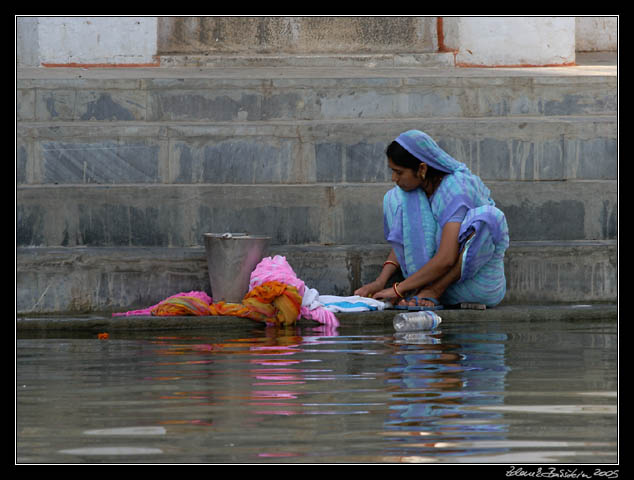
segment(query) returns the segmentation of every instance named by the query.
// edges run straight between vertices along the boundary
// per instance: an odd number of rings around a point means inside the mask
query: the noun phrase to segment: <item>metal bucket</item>
[[[249,287],[250,276],[257,265],[268,253],[271,237],[252,235],[241,233],[227,233],[221,234],[205,233],[204,238],[210,283],[214,302],[224,301],[231,303],[237,303],[241,302]]]

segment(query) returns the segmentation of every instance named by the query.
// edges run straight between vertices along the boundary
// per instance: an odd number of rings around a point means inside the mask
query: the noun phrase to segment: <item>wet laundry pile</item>
[[[143,309],[133,310],[125,312],[116,312],[112,314],[113,317],[122,316],[145,316],[156,315],[158,311],[161,316],[170,315],[174,316],[203,315],[210,315],[208,308],[212,302],[212,298],[204,292],[200,291],[192,291],[188,292],[182,292],[168,297],[159,303]]]
[[[249,290],[240,303],[216,302],[204,292],[197,291],[183,292],[169,297],[155,305],[144,309],[112,314],[116,316],[151,315],[156,316],[206,316],[211,315],[234,316],[280,326],[292,325],[301,317],[332,327],[340,325],[334,313],[341,312],[355,312],[385,309],[385,304],[377,300],[357,296],[347,297],[328,295],[320,295],[318,291],[308,287],[295,273],[284,256],[266,257],[259,263],[251,274],[249,285]]]
[[[269,281],[254,288],[247,293],[240,304],[220,302],[212,304],[208,307],[212,315],[236,316],[279,326],[294,324],[300,315],[302,298],[294,286],[275,281]]]

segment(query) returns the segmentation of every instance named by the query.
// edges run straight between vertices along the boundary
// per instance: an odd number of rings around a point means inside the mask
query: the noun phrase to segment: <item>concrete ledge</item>
[[[16,309],[18,314],[66,314],[101,311],[119,312],[148,307],[175,293],[194,290],[211,291],[204,248],[79,248],[18,248],[16,254]],[[583,242],[512,242],[506,256],[507,293],[503,303],[515,304],[616,302],[618,294],[617,241],[588,241]],[[358,287],[373,280],[377,275],[389,251],[389,246],[382,244],[320,246],[316,245],[274,246],[269,253],[284,255],[299,277],[309,286],[324,294],[349,295]]]
[[[180,68],[187,67],[218,68],[253,67],[340,67],[384,68],[403,67],[453,67],[455,63],[453,52],[376,53],[360,54],[330,54],[326,53],[310,54],[271,54],[251,55],[246,52],[242,54],[213,54],[205,55],[197,54],[159,55],[161,67]]]
[[[245,231],[272,236],[274,244],[286,245],[309,244],[371,244],[383,242],[382,202],[384,194],[394,185],[390,183],[317,183],[312,185],[162,184],[115,185],[42,185],[17,187],[16,196],[16,238],[18,246],[163,247],[177,247],[200,246],[205,232]],[[617,234],[618,180],[598,181],[539,182],[489,181],[487,185],[495,202],[506,215],[512,241],[615,239]]]
[[[253,328],[255,325],[265,329],[265,325],[246,319],[222,316],[214,317],[156,317],[150,316],[128,317],[113,317],[108,314],[93,314],[91,315],[59,316],[27,316],[17,318],[16,325],[18,335],[30,335],[47,333],[66,334],[73,332],[122,334],[126,332],[166,330],[193,330],[197,329],[216,330],[226,328]],[[505,322],[516,321],[536,323],[548,322],[551,326],[553,322],[596,321],[618,321],[618,306],[614,304],[585,304],[583,305],[507,305],[481,311],[471,310],[444,310],[438,312],[442,319],[442,325],[455,324],[462,322],[475,323]],[[346,327],[363,325],[369,329],[374,328],[392,329],[393,317],[401,311],[393,310],[387,310],[380,312],[369,312],[336,314],[341,325],[336,331],[345,331]],[[302,328],[323,328],[317,322],[301,319],[296,326]]]
[[[187,121],[192,122],[298,120],[332,120],[348,118],[474,117],[489,116],[617,115],[617,70],[614,66],[586,70],[573,67],[557,69],[516,69],[394,68],[370,69],[361,67],[339,68],[213,68],[101,69],[84,71],[80,69],[18,69],[16,82],[16,112],[18,121],[143,121],[150,122]]]

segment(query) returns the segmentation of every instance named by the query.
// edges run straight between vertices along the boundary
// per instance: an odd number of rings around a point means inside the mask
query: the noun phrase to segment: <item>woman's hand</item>
[[[377,280],[374,281],[361,287],[354,292],[354,294],[363,297],[368,297],[373,298],[376,293],[384,289],[384,284],[383,284]]]
[[[399,299],[395,292],[393,288],[386,288],[388,289],[383,289],[375,293],[372,297],[378,300],[387,301],[393,304],[395,304]]]

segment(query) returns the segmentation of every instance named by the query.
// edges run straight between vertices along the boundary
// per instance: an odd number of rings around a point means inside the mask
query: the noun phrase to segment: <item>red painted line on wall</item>
[[[565,67],[576,66],[576,62],[570,62],[559,64],[513,64],[505,65],[507,64],[497,65],[473,64],[470,63],[458,62],[454,66],[461,68],[525,68],[558,67]]]
[[[436,25],[437,29],[438,48],[438,52],[443,53],[452,52],[457,54],[457,50],[449,48],[445,45],[444,32],[443,21],[443,17],[437,17]]]
[[[444,39],[443,22],[443,18],[441,17],[437,17],[436,25],[437,29],[437,31],[438,51],[441,52],[445,51]]]
[[[152,63],[133,63],[125,64],[97,63],[42,63],[41,66],[49,68],[128,68],[151,67],[160,67],[160,61]]]
[[[454,59],[454,66],[456,66],[456,56],[459,50],[446,47],[444,35],[443,17],[437,17],[436,25],[437,29],[438,53],[453,53]]]

